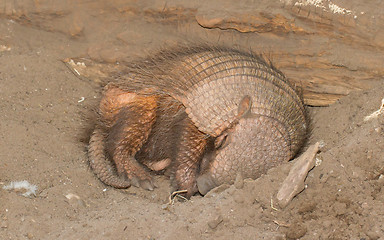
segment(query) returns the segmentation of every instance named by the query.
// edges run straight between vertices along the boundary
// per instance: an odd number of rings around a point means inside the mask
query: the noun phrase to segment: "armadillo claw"
[[[135,176],[131,178],[130,177],[130,182],[132,186],[139,187],[140,187],[146,190],[153,191],[156,186],[157,186],[153,179],[146,179],[142,180]]]
[[[199,192],[203,195],[207,194],[210,190],[216,187],[217,185],[215,182],[214,178],[210,174],[206,173],[197,178],[197,185]]]
[[[130,179],[131,185],[136,187],[140,187],[139,179],[137,177],[133,177],[131,178]]]
[[[141,180],[140,182],[140,186],[144,189],[151,191],[153,191],[154,190],[155,184],[153,184],[153,180],[149,181],[150,180]]]

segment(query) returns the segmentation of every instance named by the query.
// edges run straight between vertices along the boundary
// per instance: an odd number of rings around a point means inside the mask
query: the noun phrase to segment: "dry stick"
[[[276,211],[281,211],[275,207],[274,207],[273,203],[273,199],[271,197],[270,204],[271,209],[275,210]]]
[[[281,223],[276,220],[272,221],[279,226],[280,228],[280,226],[283,227],[290,227],[291,225],[292,224],[285,223]]]
[[[177,191],[172,192],[170,196],[169,195],[169,200],[168,204],[170,204],[170,205],[174,203],[174,200],[175,196],[178,197],[183,198],[181,199],[188,200],[184,197],[176,194],[182,193],[186,193],[188,191],[186,190],[179,190]]]

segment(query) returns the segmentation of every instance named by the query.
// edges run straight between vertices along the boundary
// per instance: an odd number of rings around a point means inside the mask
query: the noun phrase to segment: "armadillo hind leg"
[[[123,178],[118,177],[114,166],[110,160],[105,157],[104,144],[104,135],[102,131],[99,127],[96,127],[90,139],[88,151],[89,162],[91,168],[96,175],[104,184],[118,188],[126,188],[130,187],[130,182]]]
[[[182,129],[180,139],[178,142],[179,145],[175,163],[173,167],[173,172],[171,176],[172,182],[173,187],[177,190],[184,190],[188,191],[183,195],[188,198],[195,194],[198,191],[196,183],[196,179],[200,162],[206,148],[207,144],[207,139],[205,135],[199,131],[189,118],[184,119],[182,125]]]
[[[118,176],[124,177],[128,179],[130,184],[138,187],[140,186],[149,190],[153,190],[154,184],[152,177],[134,157],[148,138],[152,126],[155,120],[156,109],[157,105],[156,101],[156,97],[151,97],[125,91],[111,85],[106,87],[103,97],[100,103],[100,120],[104,125],[105,132],[104,149],[104,155],[110,157],[116,168]]]

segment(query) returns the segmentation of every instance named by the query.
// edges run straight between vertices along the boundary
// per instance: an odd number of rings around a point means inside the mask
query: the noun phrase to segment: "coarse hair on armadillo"
[[[128,62],[124,69],[116,73],[111,77],[120,82],[121,87],[125,87],[134,90],[145,88],[149,86],[157,86],[159,91],[163,91],[168,94],[170,89],[175,94],[182,95],[194,85],[202,80],[197,77],[199,71],[203,70],[204,64],[208,64],[211,62],[229,63],[235,61],[237,56],[241,55],[249,60],[257,62],[263,70],[275,75],[279,75],[280,78],[285,79],[283,73],[274,66],[270,60],[266,59],[263,55],[255,53],[251,51],[245,51],[238,48],[234,48],[223,46],[213,46],[206,44],[201,44],[197,45],[180,45],[167,48],[162,48],[155,53],[139,59],[132,62]],[[176,79],[168,79],[173,76],[179,76],[182,78]],[[224,58],[228,61],[223,62]],[[125,80],[129,78],[129,82]]]
[[[308,119],[305,107],[300,93],[295,86],[288,81],[283,74],[261,55],[246,51],[225,47],[216,47],[203,44],[195,46],[182,46],[164,49],[153,55],[131,63],[123,70],[113,75],[121,88],[131,92],[149,88],[153,89],[147,94],[167,94],[179,101],[185,106],[187,114],[195,124],[199,130],[214,137],[218,136],[237,119],[238,106],[244,96],[250,96],[252,103],[251,113],[258,115],[263,115],[281,122],[288,134],[287,139],[293,156],[302,145],[308,129]]]

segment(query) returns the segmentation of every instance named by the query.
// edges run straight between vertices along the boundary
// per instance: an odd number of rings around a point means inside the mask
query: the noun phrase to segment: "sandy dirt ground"
[[[309,107],[313,128],[309,144],[321,141],[324,145],[317,157],[317,165],[309,174],[305,182],[306,187],[284,210],[274,205],[273,198],[290,170],[292,161],[271,170],[260,178],[255,180],[245,179],[243,184],[219,186],[204,197],[195,195],[188,201],[178,200],[169,203],[169,179],[164,176],[155,176],[160,186],[151,192],[132,187],[123,191],[105,186],[94,176],[87,163],[86,136],[97,101],[100,96],[101,87],[97,80],[79,77],[62,60],[69,58],[84,58],[111,63],[144,55],[159,47],[187,40],[192,33],[209,42],[229,41],[246,47],[260,40],[257,33],[240,33],[235,30],[205,29],[195,22],[189,22],[188,17],[197,13],[185,2],[183,11],[155,1],[151,2],[153,9],[169,9],[160,15],[143,7],[138,3],[131,8],[124,8],[122,1],[117,1],[113,9],[107,4],[97,1],[93,4],[77,6],[73,14],[61,5],[55,14],[42,14],[44,9],[24,15],[7,9],[26,11],[36,6],[22,5],[20,1],[6,1],[0,20],[0,239],[276,239],[355,239],[376,240],[384,238],[384,115],[364,122],[365,117],[378,110],[384,97],[384,78],[378,69],[372,77],[365,68],[353,68],[349,74],[364,78],[370,85],[363,90],[354,91],[327,107]],[[28,197],[23,196],[23,191],[2,189],[12,182],[24,180],[37,186],[36,193]],[[111,16],[101,24],[99,16],[107,13]],[[277,66],[287,66],[274,56]],[[269,46],[265,39],[258,46]],[[343,51],[339,51],[338,60],[343,59]],[[345,59],[350,58],[350,52],[346,50]],[[294,67],[285,72],[290,73],[295,74]],[[379,69],[372,60],[368,64]],[[53,7],[47,3],[49,13]],[[79,18],[83,21],[66,21]]]

